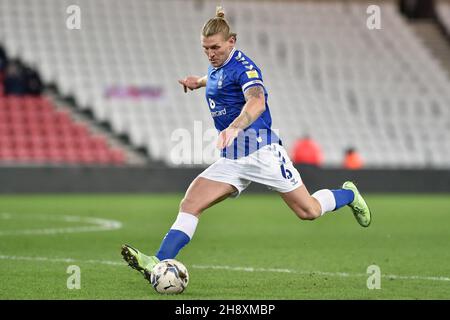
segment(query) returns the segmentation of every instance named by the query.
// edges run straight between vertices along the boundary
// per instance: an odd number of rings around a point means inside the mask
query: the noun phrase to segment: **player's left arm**
[[[217,144],[218,149],[222,149],[231,145],[234,139],[238,136],[239,132],[243,130],[252,124],[265,110],[265,95],[264,88],[258,84],[257,86],[253,86],[247,89],[244,94],[246,102],[239,116],[230,124],[228,128],[220,132]]]
[[[187,89],[193,90],[198,89],[202,87],[205,87],[207,83],[207,76],[200,77],[196,76],[189,76],[185,78],[177,81],[182,85],[183,85],[184,91],[186,93],[187,93]]]

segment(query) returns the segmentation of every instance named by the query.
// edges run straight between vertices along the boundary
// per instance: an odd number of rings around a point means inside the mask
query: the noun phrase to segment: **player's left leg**
[[[122,246],[122,255],[125,261],[134,269],[142,273],[148,280],[153,267],[160,261],[166,259],[173,259],[178,253],[192,238],[198,223],[198,218],[204,210],[229,197],[237,191],[233,185],[227,183],[216,181],[202,177],[197,177],[191,184],[180,204],[180,211],[174,223],[162,241],[160,248],[154,256],[148,256],[131,246],[126,244]]]
[[[156,255],[159,260],[170,259],[174,259],[178,253],[192,238],[195,232],[199,218],[203,211],[216,204],[226,199],[237,191],[235,187],[228,183],[213,180],[200,176],[192,182],[180,204],[179,213],[176,220],[169,231],[164,238]]]

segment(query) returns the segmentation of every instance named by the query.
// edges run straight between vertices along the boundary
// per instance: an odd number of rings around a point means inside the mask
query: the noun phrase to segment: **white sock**
[[[171,229],[178,230],[183,232],[188,235],[191,240],[195,232],[198,222],[198,218],[195,216],[191,214],[183,212],[179,212],[179,213],[176,220],[172,226]]]
[[[323,215],[327,212],[329,212],[333,211],[336,207],[336,201],[334,196],[332,192],[328,189],[322,189],[317,191],[311,196],[318,200],[321,206],[321,215]]]

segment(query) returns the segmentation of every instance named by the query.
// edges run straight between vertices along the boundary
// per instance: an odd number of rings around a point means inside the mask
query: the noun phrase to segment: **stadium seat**
[[[111,148],[103,137],[91,134],[84,124],[76,123],[66,111],[57,111],[56,106],[49,100],[44,97],[16,96],[0,97],[0,162],[40,163],[45,164],[57,163],[121,165],[127,163],[123,151]],[[96,155],[101,152],[101,156]]]
[[[225,9],[238,35],[237,47],[253,58],[263,72],[275,128],[279,129],[285,146],[289,149],[297,138],[308,132],[323,147],[326,166],[340,166],[344,150],[350,145],[359,150],[367,167],[421,167],[425,164],[438,167],[450,167],[450,162],[444,160],[449,151],[438,141],[450,141],[450,127],[448,123],[450,96],[450,83],[448,77],[399,12],[393,0],[380,3],[382,13],[382,30],[366,29],[367,7],[364,3],[336,1],[281,2],[252,0],[243,2],[228,2]],[[57,83],[61,93],[73,95],[81,109],[89,109],[100,123],[108,122],[115,133],[128,136],[135,147],[146,148],[153,159],[172,165],[171,151],[175,145],[171,135],[182,127],[194,137],[195,120],[202,122],[202,132],[214,129],[202,90],[185,95],[176,80],[186,75],[207,73],[207,62],[199,42],[199,33],[202,25],[215,11],[215,3],[206,1],[202,7],[193,0],[135,0],[126,4],[119,0],[98,1],[76,0],[83,11],[82,30],[67,30],[56,17],[72,2],[68,0],[54,0],[36,1],[18,0],[1,2],[0,19],[3,26],[1,39],[8,52],[36,66],[45,81]],[[66,115],[53,112],[49,100],[9,98],[0,105],[9,110],[19,110],[18,105],[37,106],[38,113],[9,111],[7,119],[13,119],[9,132],[28,132],[80,137],[90,136],[83,128],[72,124]],[[101,142],[92,142],[101,150],[100,155],[66,156],[67,161],[89,163],[110,161],[121,164],[123,159],[114,152],[105,152]],[[161,93],[152,97],[107,97],[105,93],[113,86],[120,88],[159,88]],[[445,21],[449,21],[449,5],[439,5],[439,11]],[[55,125],[34,126],[37,120]],[[433,157],[427,158],[430,147]]]

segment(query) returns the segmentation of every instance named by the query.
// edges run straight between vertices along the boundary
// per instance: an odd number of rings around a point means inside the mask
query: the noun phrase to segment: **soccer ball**
[[[189,275],[186,267],[180,262],[176,260],[172,259],[167,259],[159,262],[153,269],[150,275],[150,281],[153,287],[158,293],[165,294],[179,294],[183,292],[187,286],[189,281]]]

